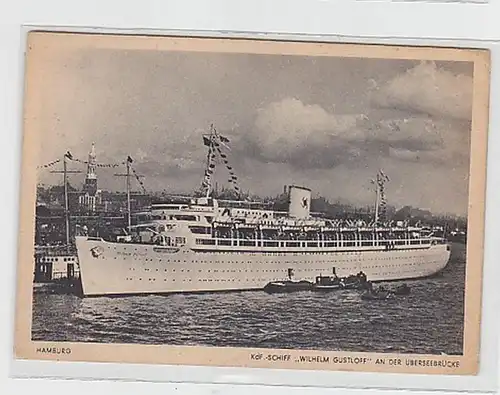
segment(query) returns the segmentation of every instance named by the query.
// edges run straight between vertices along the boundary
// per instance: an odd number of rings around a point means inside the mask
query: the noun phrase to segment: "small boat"
[[[285,281],[278,281],[267,283],[263,290],[268,293],[286,293],[304,291],[309,291],[313,288],[313,283],[308,281],[303,280],[299,281],[287,280]]]
[[[387,289],[381,285],[377,288],[374,288],[372,283],[369,280],[366,284],[366,291],[360,297],[364,300],[385,300],[392,299],[396,296],[393,290]]]
[[[331,291],[343,289],[345,288],[339,283],[339,284],[324,285],[318,284],[313,284],[312,286],[312,290],[315,291]]]
[[[359,275],[351,275],[347,277],[342,279],[344,289],[362,289],[367,281],[366,278],[358,274]]]
[[[312,290],[319,291],[330,291],[342,289],[346,286],[345,285],[342,279],[336,276],[323,276],[321,275],[316,277],[316,281],[312,286]]]
[[[394,293],[390,291],[368,291],[361,295],[362,300],[386,300],[394,298]]]
[[[362,271],[355,275],[350,275],[346,277],[338,277],[335,273],[335,269],[333,276],[323,276],[321,275],[316,277],[316,281],[313,286],[313,290],[322,291],[329,291],[341,289],[362,289],[366,288],[366,283],[367,281],[366,276]]]
[[[392,292],[396,295],[402,296],[410,294],[410,290],[411,290],[409,286],[405,284],[404,284],[395,288]]]

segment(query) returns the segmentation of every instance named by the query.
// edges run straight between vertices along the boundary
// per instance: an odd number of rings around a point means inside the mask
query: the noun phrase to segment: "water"
[[[113,298],[104,297],[84,299],[71,295],[34,294],[32,340],[83,342],[157,344],[328,350],[335,351],[357,351],[462,355],[464,309],[465,245],[453,245],[451,261],[443,272],[432,278],[405,282],[411,287],[410,295],[387,301],[361,301],[359,290],[326,293],[303,292],[292,294],[267,294],[263,292],[242,292],[219,294],[201,294]]]

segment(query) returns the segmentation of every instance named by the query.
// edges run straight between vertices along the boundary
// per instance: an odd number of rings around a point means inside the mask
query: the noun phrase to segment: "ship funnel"
[[[289,216],[295,218],[300,219],[304,219],[308,218],[310,213],[311,195],[311,190],[307,188],[298,186],[291,186],[288,188],[289,198]]]

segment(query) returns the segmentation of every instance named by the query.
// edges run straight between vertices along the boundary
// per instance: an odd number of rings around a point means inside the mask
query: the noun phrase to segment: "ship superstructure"
[[[242,290],[262,289],[268,282],[287,279],[291,272],[296,280],[313,280],[317,275],[334,273],[340,276],[346,276],[363,271],[371,281],[417,278],[432,275],[446,266],[451,251],[445,240],[424,229],[403,224],[388,224],[381,220],[385,200],[384,185],[388,177],[380,171],[374,182],[377,194],[375,220],[370,223],[321,218],[311,214],[311,190],[298,184],[287,187],[288,211],[276,211],[264,203],[239,200],[219,200],[211,196],[211,176],[215,168],[213,153],[217,151],[230,171],[230,179],[235,186],[235,192],[240,193],[234,174],[221,147],[229,142],[213,129],[202,138],[209,151],[207,166],[200,196],[181,199],[175,202],[158,202],[152,205],[148,220],[130,227],[128,236],[117,241],[83,235],[75,236],[83,292],[86,296]]]

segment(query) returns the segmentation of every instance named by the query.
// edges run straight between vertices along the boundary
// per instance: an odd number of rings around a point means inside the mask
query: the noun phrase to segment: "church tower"
[[[95,149],[95,145],[93,142],[88,156],[87,171],[86,176],[83,187],[82,194],[79,198],[79,202],[81,207],[88,212],[92,212],[96,211],[96,207],[100,202],[100,192],[97,185],[97,175],[96,170],[97,166]]]
[[[87,192],[91,195],[95,195],[97,192],[97,187],[96,160],[95,145],[93,142],[88,157],[87,171],[84,185],[83,190],[84,193]]]

